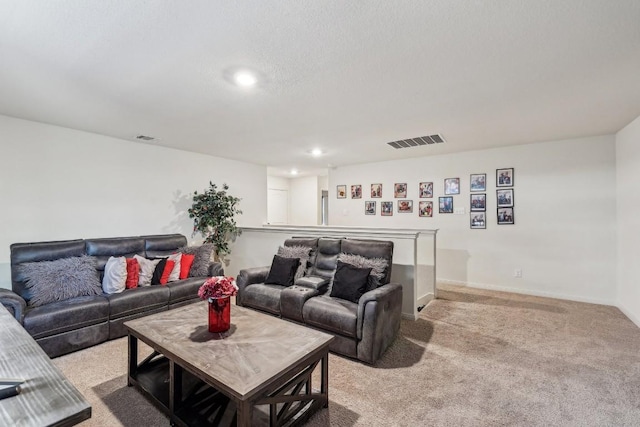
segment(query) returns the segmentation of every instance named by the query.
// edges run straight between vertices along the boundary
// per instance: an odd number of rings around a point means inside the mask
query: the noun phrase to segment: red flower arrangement
[[[201,286],[198,291],[198,296],[203,300],[208,300],[223,297],[236,295],[238,289],[236,281],[233,277],[225,276],[217,276],[207,279]]]

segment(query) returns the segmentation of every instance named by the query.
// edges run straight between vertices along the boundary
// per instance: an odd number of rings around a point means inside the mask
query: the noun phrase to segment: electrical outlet
[[[520,269],[515,269],[514,272],[514,277],[517,278],[522,278],[522,270]]]

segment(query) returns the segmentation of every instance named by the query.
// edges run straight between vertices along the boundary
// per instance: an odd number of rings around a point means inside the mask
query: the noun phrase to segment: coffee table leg
[[[252,402],[245,401],[243,402],[239,402],[237,406],[237,426],[242,427],[246,426],[247,427],[251,426],[252,416],[252,410],[253,406]]]
[[[129,360],[127,386],[133,386],[131,379],[135,376],[137,369],[138,339],[132,335],[128,333],[128,358]]]
[[[321,376],[321,394],[325,395],[326,401],[323,407],[327,408],[329,403],[328,390],[328,352],[322,357]]]
[[[179,408],[182,402],[182,391],[183,387],[182,383],[183,375],[183,371],[182,367],[171,360],[170,363],[170,369],[169,388],[170,392],[169,401],[169,407],[171,419],[173,422],[175,418],[175,413]]]

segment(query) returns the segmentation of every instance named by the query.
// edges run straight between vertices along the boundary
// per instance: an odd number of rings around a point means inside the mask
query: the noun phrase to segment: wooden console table
[[[0,400],[0,426],[72,426],[91,417],[91,407],[82,395],[57,368],[43,350],[2,304],[0,304],[0,378],[18,378],[24,380],[21,386],[21,392],[17,395]]]

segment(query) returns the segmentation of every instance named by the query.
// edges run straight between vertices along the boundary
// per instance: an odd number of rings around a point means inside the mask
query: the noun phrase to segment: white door
[[[268,205],[267,220],[268,224],[288,224],[288,191],[279,189],[268,189],[267,200]]]

